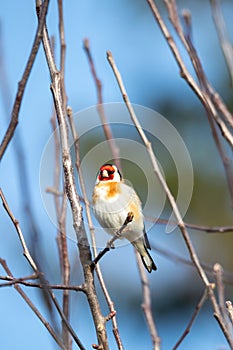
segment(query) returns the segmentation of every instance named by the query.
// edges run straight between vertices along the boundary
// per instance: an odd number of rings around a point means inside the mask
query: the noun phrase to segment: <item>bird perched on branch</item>
[[[126,226],[122,232],[120,238],[125,238],[130,241],[139,253],[146,269],[150,272],[157,269],[157,268],[147,249],[151,249],[145,230],[143,219],[142,209],[140,200],[134,189],[125,183],[118,168],[114,165],[110,164],[104,164],[99,170],[94,188],[92,199],[93,209],[94,214],[100,224],[106,231],[112,235],[115,235],[116,233],[124,224],[130,212],[133,216],[132,221],[127,223]]]

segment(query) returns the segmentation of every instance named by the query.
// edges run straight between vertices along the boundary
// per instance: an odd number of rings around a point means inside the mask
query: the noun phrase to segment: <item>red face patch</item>
[[[100,181],[104,181],[113,180],[115,171],[114,167],[111,165],[110,165],[106,164],[108,165],[103,165],[100,169],[100,170],[98,178]]]

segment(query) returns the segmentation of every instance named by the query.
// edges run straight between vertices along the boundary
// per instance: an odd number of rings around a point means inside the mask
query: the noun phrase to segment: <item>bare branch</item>
[[[135,250],[140,277],[141,281],[142,288],[143,300],[142,307],[150,333],[154,350],[159,350],[161,341],[157,331],[153,317],[151,302],[151,296],[149,282],[148,277],[145,271],[145,269],[142,263],[139,253]]]
[[[184,222],[186,227],[189,228],[200,231],[204,231],[208,233],[229,233],[233,232],[233,226],[208,226],[198,225],[190,223]],[[145,215],[145,219],[151,222],[153,222],[157,224],[166,224],[170,223],[174,225],[178,225],[177,222],[171,220],[159,218],[154,218],[146,216]]]
[[[90,204],[87,196],[84,178],[80,164],[80,157],[78,136],[75,127],[73,117],[72,110],[69,106],[67,109],[67,113],[70,126],[74,142],[76,158],[76,166],[79,178],[81,190],[84,197],[79,199],[84,202],[86,210],[86,214],[89,228],[90,232],[94,258],[98,257],[97,256],[97,252],[95,234],[90,209]],[[109,309],[111,317],[113,327],[113,331],[117,345],[119,350],[123,350],[123,347],[119,332],[116,318],[116,314],[113,302],[107,289],[99,264],[94,267],[95,268],[101,287],[106,299]]]
[[[214,103],[215,107],[222,115],[228,125],[232,128],[233,128],[233,116],[229,110],[228,109],[221,97],[213,88],[210,84],[209,86],[209,90],[211,94],[213,103]]]
[[[59,230],[58,228],[57,240],[59,251],[60,262],[62,279],[63,284],[68,285],[70,281],[70,265],[69,260],[67,243],[66,226],[65,227],[66,217],[67,199],[66,194],[64,189],[62,198],[61,209],[60,206],[59,196],[54,196],[54,200],[57,219]],[[65,52],[66,48],[64,31],[63,12],[63,5],[62,0],[58,0],[59,18],[60,51],[61,79],[61,88],[62,94],[63,104],[66,105],[66,96],[64,76],[65,76]],[[60,147],[59,136],[57,128],[55,110],[54,112],[51,121],[54,133],[55,158],[54,177],[54,189],[55,187],[58,193],[59,190],[60,178],[61,174],[60,163]],[[66,317],[69,321],[69,291],[64,289],[63,296],[63,310]],[[68,350],[71,349],[71,343],[68,330],[63,321],[62,323],[62,328],[63,340]],[[52,47],[53,53],[54,51],[54,47]]]
[[[233,148],[233,137],[231,133],[228,129],[224,122],[220,119],[212,102],[208,95],[204,92],[201,89],[197,84],[191,75],[188,71],[183,61],[179,51],[172,36],[167,27],[162,19],[158,10],[153,0],[147,0],[147,1],[156,20],[159,25],[162,32],[165,38],[166,39],[171,50],[180,69],[180,73],[181,77],[185,79],[185,80],[200,100],[203,105],[206,109],[207,113],[211,113],[212,118],[214,119],[220,129],[222,134],[232,148]],[[171,1],[172,4],[174,9],[175,1]],[[178,16],[169,16],[172,18],[178,18]],[[193,63],[192,55],[189,56]],[[166,1],[165,2],[166,5],[171,2]],[[168,10],[172,8],[168,7]],[[183,41],[185,44],[185,38]],[[186,46],[187,49],[187,43]]]
[[[80,349],[84,349],[79,339],[76,335],[65,316],[60,307],[59,304],[56,299],[55,296],[50,289],[46,287],[49,285],[48,283],[43,276],[43,274],[39,272],[39,270],[36,264],[32,258],[29,252],[22,232],[20,226],[18,222],[15,218],[8,205],[1,189],[0,190],[0,196],[2,200],[3,204],[4,207],[12,221],[15,227],[19,237],[21,245],[22,245],[24,252],[24,254],[28,261],[31,266],[36,274],[39,274],[40,280],[44,282],[43,285],[42,283],[45,293],[47,290],[57,310],[66,326],[69,330],[76,343],[77,343],[80,348]]]
[[[175,29],[180,39],[184,45],[189,55],[195,68],[195,63],[192,59],[192,55],[190,49],[187,39],[187,36],[191,41],[191,14],[188,10],[183,11],[183,16],[186,22],[187,28],[187,32],[185,36],[179,19],[177,11],[176,0],[164,0],[171,22]],[[232,115],[219,95],[207,81],[210,94],[210,97],[217,110],[222,113],[223,117],[224,117],[227,124],[233,127],[233,117]],[[185,67],[181,57],[177,48],[174,41],[173,43],[174,45],[174,50],[173,54],[179,66],[183,64],[183,68]],[[165,25],[160,15],[159,15],[158,19],[155,15],[156,20],[159,24],[162,31],[164,30],[164,26],[168,30]],[[186,73],[183,77],[182,73],[181,75],[186,81],[189,77]],[[202,100],[195,90],[198,86],[195,87],[195,89],[191,87],[198,96],[202,103]],[[171,36],[171,40],[174,40]]]
[[[206,289],[205,289],[204,293],[199,302],[196,306],[195,310],[184,332],[173,348],[173,350],[176,350],[180,345],[184,339],[189,333],[194,322],[197,316],[205,302],[208,297],[208,293]]]
[[[219,300],[219,304],[220,310],[223,316],[225,316],[225,300],[224,293],[223,276],[223,271],[222,267],[219,263],[215,263],[213,269],[215,277],[218,294]]]
[[[231,200],[233,206],[233,171],[230,160],[221,143],[217,130],[216,125],[218,125],[223,137],[227,139],[232,148],[233,144],[233,138],[232,134],[222,119],[218,116],[218,110],[222,113],[226,120],[227,124],[233,126],[233,118],[225,105],[218,95],[210,85],[206,77],[199,58],[193,45],[190,33],[191,33],[191,15],[189,11],[183,11],[183,16],[186,23],[187,30],[185,35],[180,23],[175,0],[167,1],[169,0],[164,0],[171,21],[179,37],[186,49],[192,63],[200,84],[200,88],[194,81],[188,71],[184,63],[172,36],[171,35],[162,19],[156,6],[151,0],[147,0],[150,6],[155,18],[161,29],[173,53],[177,63],[181,70],[181,75],[191,87],[198,97],[206,110],[208,119],[216,145],[225,169],[227,181],[230,192]]]
[[[92,262],[91,264],[91,268],[94,269],[96,265],[99,261],[110,249],[114,249],[114,242],[121,237],[122,234],[124,230],[127,226],[133,219],[133,213],[131,212],[129,212],[123,224],[120,228],[120,229],[115,232],[113,237],[107,242],[106,246],[96,257]]]
[[[67,104],[67,98],[65,86],[65,60],[66,50],[65,33],[64,28],[63,9],[63,0],[58,0],[59,20],[59,26],[60,46],[60,67],[61,79],[62,99],[64,106],[68,105]]]
[[[27,280],[37,279],[39,277],[35,275],[31,275],[33,276],[28,276],[24,277],[16,278],[9,276],[0,276],[0,280],[4,280],[9,282],[0,284],[0,288],[5,287],[11,286],[16,284],[20,284],[29,287],[33,287],[43,289],[46,287],[46,289],[63,290],[61,291],[67,290],[86,293],[85,292],[85,286],[80,285],[80,286],[71,285],[57,284],[46,284],[31,282]]]
[[[51,326],[48,321],[46,321],[42,315],[26,294],[18,285],[19,284],[15,284],[14,287],[16,290],[18,292],[28,305],[33,311],[43,324],[61,349],[66,350],[66,348],[62,342],[59,338],[55,331]],[[0,263],[8,275],[13,278],[13,276],[9,268],[6,263],[6,261],[0,258]]]
[[[1,188],[0,189],[0,195],[2,202],[3,206],[16,229],[19,239],[23,249],[23,253],[25,257],[28,261],[35,273],[38,273],[39,271],[31,255],[30,254],[28,249],[22,232],[18,221],[14,216],[8,205],[8,204],[4,195]]]
[[[228,331],[231,332],[231,324],[229,324],[229,320],[226,308],[225,299],[224,277],[223,269],[221,265],[219,263],[215,263],[213,269],[216,282],[216,285],[218,294],[219,306],[222,316],[225,320],[226,326],[228,327]]]
[[[228,313],[229,318],[233,326],[233,309],[232,302],[230,301],[226,301],[226,305]]]
[[[173,250],[166,248],[164,248],[157,243],[155,244],[151,243],[151,247],[158,253],[164,257],[168,258],[167,259],[176,263],[180,263],[187,266],[194,268],[193,264],[191,260],[186,258],[182,255],[182,256],[176,253],[175,254]],[[233,285],[233,273],[224,271],[223,280],[223,282],[228,284]],[[202,261],[201,264],[205,272],[211,277],[213,276],[213,269],[212,265],[209,264]]]
[[[223,52],[228,70],[231,78],[231,83],[233,87],[233,49],[229,36],[227,32],[226,26],[221,8],[220,1],[218,0],[210,0],[213,16],[218,35],[220,44]]]
[[[139,134],[147,149],[155,174],[159,181],[165,193],[170,204],[176,219],[184,240],[189,252],[192,261],[198,272],[200,277],[208,291],[208,295],[211,301],[214,311],[214,315],[218,322],[230,346],[233,348],[233,340],[231,335],[228,331],[225,324],[224,320],[221,315],[212,287],[204,270],[201,265],[192,243],[185,225],[180,212],[177,206],[174,198],[161,172],[159,167],[158,162],[152,148],[151,144],[147,138],[145,133],[142,128],[137,118],[129,99],[127,94],[120,74],[117,68],[112,55],[110,52],[107,52],[107,57],[117,81],[124,101],[129,112],[131,119],[136,127]]]
[[[233,206],[233,168],[231,167],[231,163],[229,158],[222,144],[219,136],[217,130],[214,120],[217,121],[213,114],[213,109],[208,101],[212,101],[212,95],[209,88],[210,84],[209,84],[205,74],[200,60],[194,47],[190,36],[187,36],[186,39],[188,50],[192,62],[203,92],[203,104],[206,110],[213,137],[220,156],[225,169],[226,176],[232,204]],[[187,25],[191,25],[191,15],[188,11],[184,12],[184,17],[186,21]],[[219,121],[221,119],[218,117]]]
[[[49,0],[44,0],[39,16],[39,20],[37,29],[35,37],[33,44],[26,66],[21,80],[18,85],[18,89],[15,100],[13,108],[11,115],[11,120],[7,130],[0,146],[0,160],[1,160],[6,149],[14,134],[16,128],[18,124],[18,120],[20,108],[27,82],[38,51],[42,38],[42,34],[49,4]]]
[[[76,188],[68,140],[68,133],[65,114],[65,108],[62,101],[61,80],[60,72],[57,70],[52,51],[46,27],[45,26],[43,33],[43,45],[49,70],[52,83],[51,86],[59,127],[62,152],[62,160],[66,193],[70,203],[72,212],[74,229],[77,237],[79,251],[86,284],[86,294],[90,307],[95,325],[97,338],[100,345],[106,350],[108,349],[108,342],[104,317],[101,313],[99,302],[95,291],[93,271],[90,269],[91,253],[87,237],[84,226],[82,215],[82,208],[80,204],[79,197]]]
[[[98,78],[90,49],[89,39],[85,39],[84,42],[84,49],[87,56],[91,71],[96,86],[98,101],[97,108],[102,124],[103,129],[105,134],[105,136],[109,144],[114,161],[119,170],[121,168],[119,153],[119,150],[113,137],[111,129],[107,121],[107,117],[106,117],[103,104],[102,91],[102,85],[101,80]]]

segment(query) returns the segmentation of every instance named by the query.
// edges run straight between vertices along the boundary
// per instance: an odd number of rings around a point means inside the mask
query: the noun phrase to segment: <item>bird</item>
[[[133,188],[126,184],[119,170],[116,165],[107,163],[101,166],[98,172],[92,195],[92,206],[93,212],[97,220],[106,232],[114,236],[119,229],[122,228],[130,212],[132,215],[132,221],[128,222],[127,223],[121,233],[120,237],[121,239],[126,238],[137,250],[145,267],[150,274],[153,270],[157,270],[157,267],[154,262],[148,251],[151,247],[146,232],[143,218],[141,201]]]

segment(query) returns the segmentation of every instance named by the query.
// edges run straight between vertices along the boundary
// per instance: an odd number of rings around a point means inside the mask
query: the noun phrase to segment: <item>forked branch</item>
[[[222,316],[215,296],[213,291],[213,287],[200,263],[199,259],[194,248],[181,214],[177,205],[174,197],[171,192],[161,171],[156,157],[151,145],[141,125],[138,120],[127,94],[119,71],[112,56],[111,52],[107,52],[107,58],[112,69],[120,89],[122,96],[128,110],[131,118],[139,134],[147,149],[148,154],[151,160],[154,172],[160,183],[165,193],[170,204],[176,219],[186,245],[190,255],[190,257],[196,269],[208,292],[208,296],[211,302],[214,311],[214,315],[218,322],[228,342],[233,350],[233,339],[226,326],[225,321]]]
[[[63,102],[62,95],[61,74],[57,69],[52,50],[46,26],[45,24],[43,35],[43,45],[51,79],[51,89],[55,106],[59,128],[62,156],[62,160],[65,186],[66,192],[71,208],[73,221],[73,225],[77,238],[81,264],[82,264],[84,274],[86,295],[90,306],[96,330],[99,345],[105,350],[108,350],[108,342],[105,323],[105,317],[102,315],[99,303],[95,289],[93,272],[90,267],[91,257],[91,252],[83,221],[82,213],[82,209],[76,187],[68,138],[68,130],[66,120],[66,109]]]

